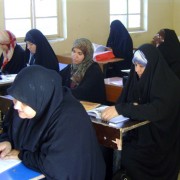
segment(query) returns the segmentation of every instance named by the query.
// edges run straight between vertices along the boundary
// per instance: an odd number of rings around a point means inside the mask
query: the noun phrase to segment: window
[[[147,24],[147,20],[145,19],[147,11],[146,4],[147,6],[147,4],[146,0],[110,0],[110,24],[113,20],[117,19],[120,20],[129,31],[141,31],[146,29],[145,25]]]
[[[64,1],[60,0],[4,0],[4,23],[5,29],[7,29],[11,31],[15,34],[17,38],[24,38],[27,31],[28,31],[33,28],[37,28],[38,29],[45,35],[49,38],[55,38],[62,37],[63,35],[63,23],[61,23],[63,18],[62,2]]]

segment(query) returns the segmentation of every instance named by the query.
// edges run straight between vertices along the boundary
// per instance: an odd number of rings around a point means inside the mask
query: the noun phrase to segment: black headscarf
[[[118,20],[113,20],[110,26],[110,33],[107,42],[107,47],[111,47],[113,50],[113,52],[116,57],[121,57],[130,60],[132,60],[133,52],[133,43],[129,33],[123,24]]]
[[[112,48],[115,57],[119,58],[123,58],[124,60],[120,62],[116,63],[111,64],[112,68],[110,66],[110,69],[114,69],[111,71],[119,71],[113,74],[113,72],[107,72],[107,77],[116,76],[122,76],[125,74],[121,73],[121,70],[126,69],[130,69],[132,64],[133,50],[133,42],[131,37],[129,33],[123,24],[118,20],[113,20],[110,26],[110,31],[106,46]],[[112,65],[114,64],[114,66]]]
[[[165,180],[172,179],[174,180],[177,176],[179,169],[180,153],[180,140],[179,142],[180,133],[180,81],[167,65],[161,54],[153,45],[146,44],[139,47],[138,50],[142,51],[148,61],[145,70],[140,79],[138,77],[133,65],[128,80],[121,96],[116,106],[118,113],[136,120],[150,120],[149,124],[138,128],[130,132],[130,136],[127,135],[128,139],[130,137],[131,141],[125,143],[122,156],[122,164],[128,171],[132,177],[132,179],[145,179],[149,180],[152,179],[157,180],[161,179]],[[132,105],[135,101],[139,105]]]
[[[61,82],[61,78],[57,72],[37,65],[33,65],[25,68],[17,75],[13,84],[8,90],[8,92],[11,96],[34,109],[36,113],[35,117],[31,119],[21,119],[18,115],[18,111],[11,108],[6,117],[4,133],[0,138],[0,141],[10,141],[14,149],[20,150],[19,157],[25,165],[44,174],[48,180],[56,179],[67,180],[84,180],[84,178],[88,180],[95,180],[104,179],[105,169],[103,158],[101,153],[91,121],[83,107],[71,94],[67,88],[63,88]]]
[[[45,36],[39,30],[35,29],[32,29],[26,33],[25,41],[28,41],[36,45],[36,52],[34,56],[35,60],[35,64],[43,66],[49,69],[52,69],[57,71],[58,73],[59,71],[59,67],[58,60],[53,50]],[[29,60],[30,56],[30,52],[26,45],[26,51],[25,49],[27,63]]]
[[[178,77],[180,80],[180,43],[178,38],[174,30],[168,29],[163,29],[165,33],[164,32],[165,37],[164,38],[164,42],[161,43],[158,47],[158,48],[161,52],[164,58],[170,67],[173,71]]]

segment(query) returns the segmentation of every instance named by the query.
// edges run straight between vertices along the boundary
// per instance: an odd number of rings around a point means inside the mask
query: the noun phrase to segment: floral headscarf
[[[6,64],[10,61],[13,55],[15,46],[16,46],[16,39],[15,35],[11,32],[7,30],[1,30],[0,33],[0,44],[3,45],[7,45],[8,49],[9,50],[3,50],[3,58],[4,56],[3,64],[1,68],[2,70]]]
[[[93,54],[94,52],[92,44],[88,39],[84,38],[80,38],[80,39],[75,40],[73,44],[72,51],[75,48],[77,48],[81,50],[85,56],[83,61],[79,64],[72,64],[71,67],[71,78],[73,86],[75,86],[79,85],[79,84],[83,78],[85,73],[88,68],[93,62]]]

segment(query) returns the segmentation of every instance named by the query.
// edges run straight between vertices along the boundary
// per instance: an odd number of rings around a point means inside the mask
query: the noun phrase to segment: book
[[[106,46],[93,43],[94,53],[99,53],[107,51],[108,47],[106,47]]]
[[[89,110],[87,111],[88,115],[96,118],[97,119],[101,119],[101,112],[109,106],[103,105],[102,106],[95,108],[91,110]],[[112,126],[118,126],[118,124],[123,122],[129,120],[129,118],[122,115],[118,115],[120,116],[117,116],[113,118],[108,121],[106,121],[106,123]],[[104,120],[103,122],[105,122]]]
[[[112,50],[111,50],[107,47],[106,46],[93,43],[94,52],[93,57],[94,60],[99,61],[104,61],[110,59],[115,58],[114,54],[113,54]]]

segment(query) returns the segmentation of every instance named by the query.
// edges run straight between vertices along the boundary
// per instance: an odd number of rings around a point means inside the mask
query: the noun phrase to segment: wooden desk
[[[144,125],[149,123],[149,121],[132,121],[130,120],[120,123],[120,125],[118,128],[112,127],[107,124],[103,123],[99,120],[95,119],[96,118],[91,117],[92,122],[95,129],[97,138],[100,144],[101,144],[107,147],[119,150],[122,150],[123,137],[124,133],[131,130],[135,128],[137,128]]]
[[[114,77],[110,78],[105,78],[104,80],[106,92],[106,98],[107,102],[115,103],[120,96],[123,88],[123,82],[122,78],[118,77]]]
[[[65,53],[67,54],[57,55],[56,54],[57,60],[58,58],[59,63],[67,64],[71,64],[72,63],[71,54],[72,53]],[[112,58],[114,59],[110,59],[103,61],[99,61],[93,60],[98,63],[100,67],[103,72],[106,72],[106,65],[109,63],[117,62],[123,60],[122,58]]]
[[[124,133],[128,131],[146,124],[150,122],[148,121],[132,121],[130,120],[120,123],[120,125],[117,129],[117,127],[112,127],[105,123],[101,122],[101,120],[98,120],[92,117],[91,118],[92,122],[96,132],[97,138],[100,144],[101,144],[107,147],[115,149],[122,150],[122,138]],[[5,106],[6,103],[6,107],[10,107],[12,103],[12,98],[9,96],[0,96],[0,110],[5,114],[7,113],[8,109],[9,108],[2,108],[2,102]]]

